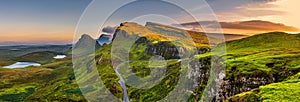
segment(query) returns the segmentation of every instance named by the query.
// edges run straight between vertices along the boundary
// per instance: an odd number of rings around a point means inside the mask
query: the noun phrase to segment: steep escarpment
[[[210,57],[205,58],[197,59],[198,58],[193,59],[187,66],[182,64],[182,61],[177,59],[167,59],[163,62],[167,62],[166,63],[165,67],[161,67],[165,70],[164,76],[162,76],[160,81],[152,87],[144,89],[138,88],[128,85],[127,88],[129,97],[131,102],[142,101],[158,101],[164,98],[170,94],[178,86],[180,77],[189,77],[198,78],[188,85],[192,86],[197,88],[190,90],[189,91],[191,95],[187,98],[191,101],[199,101],[202,95],[202,93],[206,86],[208,82],[210,75]],[[110,58],[112,53],[110,52],[111,46],[107,45],[100,48],[98,61],[97,68],[99,70],[99,74],[101,78],[107,89],[120,99],[122,99],[123,92],[121,87],[118,82],[119,79],[115,72],[115,68],[112,63],[112,59]],[[152,72],[153,68],[149,62],[149,59],[139,57],[139,60],[135,60],[138,59],[134,57],[129,63],[129,67],[124,66],[120,66],[120,68],[129,68],[127,69],[122,69],[125,70],[131,71],[135,74],[141,78],[149,77],[150,73]],[[190,68],[193,70],[189,70],[187,76],[180,76],[184,68]],[[132,74],[122,74],[124,79],[133,76]],[[145,56],[144,53],[139,53],[131,52],[136,54],[132,56]],[[146,84],[152,85],[150,84],[154,84],[150,82],[146,82],[142,84],[148,85]],[[146,57],[151,55],[147,53]],[[128,80],[132,82],[136,80]],[[155,52],[150,54],[156,54]],[[158,77],[157,75],[152,77]],[[188,90],[180,90],[182,91],[186,91]],[[135,48],[140,48],[139,46]]]
[[[138,24],[129,22],[125,22],[120,25],[117,29],[114,35],[113,39],[114,41],[117,37],[122,38],[128,38],[133,37],[135,41],[135,44],[133,48],[135,47],[144,48],[142,53],[145,53],[151,56],[155,55],[159,55],[164,57],[166,59],[178,59],[183,56],[183,54],[188,52],[188,50],[193,50],[195,51],[191,53],[204,53],[210,51],[208,40],[207,36],[202,35],[198,34],[190,33],[184,30],[154,23],[147,22],[146,26],[142,26]],[[188,56],[191,57],[193,56]]]
[[[249,101],[268,101],[272,102],[277,101],[282,101],[292,102],[292,101],[296,102],[300,100],[299,97],[299,89],[300,83],[299,85],[300,80],[300,76],[299,78],[300,73],[297,74],[288,78],[282,82],[274,83],[268,85],[262,86],[259,87],[250,91],[235,95],[235,96],[230,97],[227,101],[235,101],[233,102],[242,101],[242,102]]]
[[[221,98],[225,99],[240,93],[249,91],[260,87],[261,86],[269,84],[283,81],[290,76],[297,74],[299,71],[300,73],[300,69],[290,70],[283,69],[278,73],[273,73],[257,72],[251,75],[240,75],[236,77],[230,77],[228,80],[227,78],[221,88],[220,92]]]
[[[216,71],[210,67],[219,61],[212,61],[211,57],[213,57],[210,52],[218,49],[218,47],[211,49],[208,45],[204,46],[199,46],[207,44],[207,38],[197,37],[196,33],[192,36],[193,40],[197,39],[196,52],[191,51],[191,45],[183,43],[188,40],[183,38],[182,42],[177,40],[185,36],[184,31],[170,27],[165,27],[161,25],[153,23],[147,23],[146,27],[133,23],[122,23],[118,28],[113,38],[113,43],[117,40],[121,40],[117,37],[134,39],[134,41],[129,51],[130,69],[139,76],[144,77],[148,76],[151,72],[148,61],[154,56],[160,56],[168,61],[167,68],[167,74],[158,85],[150,89],[139,89],[128,86],[128,92],[129,98],[133,101],[157,101],[165,96],[174,89],[178,82],[179,78],[180,68],[190,67],[194,69],[189,72],[189,75],[198,77],[198,81],[194,81],[198,84],[192,84],[197,87],[193,91],[189,91],[193,94],[189,97],[189,101],[200,101],[204,91],[208,85],[211,85],[210,81],[211,73],[220,73],[218,72],[210,72],[211,70]],[[272,33],[262,34],[226,43],[227,53],[226,55],[220,55],[221,59],[226,59],[226,69],[225,71],[226,77],[220,82],[221,86],[217,90],[219,95],[215,97],[216,101],[222,101],[238,94],[259,88],[261,86],[283,81],[292,76],[300,72],[299,61],[300,44],[298,35],[291,35],[279,32],[274,32]],[[109,82],[112,80],[119,80],[116,74],[106,74],[109,73],[114,73],[111,56],[110,49],[114,44],[110,44],[105,47],[101,48],[99,52],[104,54],[99,55],[98,68],[101,73],[107,73],[101,75],[110,91],[120,98],[122,97],[122,90],[120,85],[115,82]],[[179,59],[183,57],[183,55],[198,55],[196,56],[188,56],[188,58],[198,58],[191,61],[188,66],[181,66]],[[169,35],[163,33],[170,31]],[[170,35],[175,34],[171,37]]]
[[[120,80],[114,71],[116,66],[121,68],[125,68],[118,65],[113,65],[112,61],[113,62],[123,61],[118,57],[113,58],[112,60],[111,56],[118,56],[122,57],[127,55],[119,55],[119,53],[111,53],[115,51],[110,49],[114,48],[113,47],[117,48],[120,52],[125,52],[127,47],[129,47],[129,58],[127,62],[129,63],[129,68],[126,69],[133,72],[136,75],[142,78],[146,78],[150,76],[153,70],[159,68],[163,68],[166,72],[157,84],[147,89],[141,89],[128,85],[127,88],[129,97],[131,101],[158,101],[169,95],[176,87],[177,85],[183,83],[178,81],[182,77],[186,78],[190,77],[194,77],[197,79],[190,82],[191,86],[196,87],[195,89],[189,90],[191,96],[187,98],[191,101],[199,101],[201,97],[202,93],[206,86],[208,82],[210,71],[209,73],[210,68],[209,57],[205,58],[198,59],[194,59],[194,55],[206,53],[210,51],[210,49],[207,43],[201,43],[203,42],[207,42],[207,38],[204,36],[198,36],[199,40],[198,43],[200,44],[194,46],[194,48],[186,41],[191,39],[181,37],[180,35],[184,35],[187,33],[169,34],[161,34],[166,32],[173,33],[173,28],[166,27],[168,28],[161,27],[161,29],[155,28],[149,25],[145,26],[142,26],[135,23],[126,23],[122,23],[117,29],[115,33],[113,38],[112,43],[103,46],[98,50],[96,54],[98,63],[97,62],[97,67],[99,71],[99,74],[104,81],[105,86],[116,96],[121,99],[124,92],[122,90],[121,85],[116,81]],[[183,70],[188,68],[194,69],[189,71],[187,76],[180,76]],[[150,63],[154,57],[158,57],[162,59],[153,59],[158,62],[154,69],[152,63]],[[187,62],[191,64],[184,65],[182,64],[184,60],[188,60],[182,58],[190,58],[193,62]],[[132,77],[132,74],[126,75],[122,78]],[[150,82],[145,82],[142,84],[153,84]],[[128,43],[132,41],[132,39],[134,43]],[[160,78],[159,76],[152,76],[156,77]],[[186,90],[179,90],[182,91],[188,91]],[[166,63],[164,64],[158,64],[160,63]],[[129,46],[128,44],[133,44]]]
[[[299,42],[299,35],[292,35],[284,33],[278,32],[271,33],[262,34],[226,43],[227,47],[226,73],[226,77],[219,93],[221,98],[226,99],[237,94],[253,90],[262,86],[267,85],[273,83],[281,82],[294,75],[300,72],[299,55],[300,49]]]

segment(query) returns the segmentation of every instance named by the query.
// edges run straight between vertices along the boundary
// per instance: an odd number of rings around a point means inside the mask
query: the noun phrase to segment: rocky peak
[[[154,31],[153,31],[147,27],[140,25],[136,23],[130,22],[123,22],[125,23],[121,23],[119,27],[117,29],[114,35],[113,40],[114,40],[117,35],[121,35],[125,37],[131,35],[136,35],[140,37],[148,37],[146,38],[150,40],[161,41],[168,41],[167,37],[163,36],[161,36],[163,35],[158,33]]]
[[[140,37],[145,37],[149,40],[154,41],[160,41],[158,42],[165,41],[178,41],[182,43],[178,45],[182,45],[182,47],[191,48],[196,46],[197,47],[205,47],[209,46],[207,36],[194,32],[188,31],[181,29],[165,25],[157,23],[149,22],[147,22],[145,26],[140,25],[136,23],[130,22],[125,22],[120,24],[115,33],[113,39],[114,40],[117,35],[125,37],[127,37],[130,35],[136,35]]]
[[[95,49],[101,48],[100,47],[100,46],[96,41],[96,40],[92,38],[92,37],[87,34],[83,34],[76,44],[74,46],[75,49],[82,50],[87,50],[91,48],[93,48],[94,45]]]

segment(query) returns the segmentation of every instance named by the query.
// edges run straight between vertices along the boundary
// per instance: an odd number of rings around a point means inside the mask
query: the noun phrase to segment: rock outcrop
[[[289,70],[287,69],[283,69],[278,73],[272,74],[264,73],[264,72],[252,74],[250,75],[241,75],[237,77],[232,76],[224,80],[224,82],[220,89],[219,94],[222,99],[226,99],[230,97],[240,93],[249,91],[260,87],[258,86],[266,85],[271,83],[280,82],[289,77],[290,76],[297,74],[299,71],[300,73],[300,69]]]
[[[111,41],[112,36],[111,35],[103,34],[97,39],[97,42],[102,46],[104,44],[109,44]]]

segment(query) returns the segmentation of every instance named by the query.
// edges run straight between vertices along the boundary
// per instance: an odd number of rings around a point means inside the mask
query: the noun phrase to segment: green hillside
[[[235,75],[242,74],[256,74],[254,72],[259,75],[261,71],[267,74],[280,72],[284,69],[291,70],[298,70],[300,66],[299,59],[300,53],[299,55],[300,49],[300,35],[292,35],[284,33],[276,32],[272,32],[274,33],[269,33],[257,35],[251,37],[229,42],[226,43],[227,53],[226,58],[227,56],[227,67],[229,72],[235,70]]]
[[[19,57],[13,58],[14,61],[18,61],[21,62],[25,61],[30,62],[37,62],[43,64],[49,63],[55,60],[53,57],[56,57],[54,56],[59,55],[63,53],[59,53],[46,51],[47,52],[36,52],[27,54]]]
[[[242,93],[229,100],[232,101],[240,102],[247,101],[266,101],[270,102],[279,101],[295,101],[299,98],[294,97],[300,95],[298,85],[298,76],[291,80],[285,81],[292,76],[300,72],[300,35],[294,35],[278,32],[269,33],[257,35],[251,37],[229,42],[226,43],[227,51],[227,59],[226,80],[232,81],[231,86],[240,87],[244,86],[245,87],[253,89],[252,91],[242,90],[230,95],[233,95],[237,93]],[[256,84],[250,83],[255,82]]]
[[[227,50],[231,52],[236,51],[244,51],[242,50],[250,51],[259,50],[270,49],[274,48],[273,49],[294,48],[298,48],[299,47],[300,39],[300,35],[296,34],[289,34],[281,32],[270,32],[272,33],[268,33],[256,35],[247,38],[239,39],[241,40],[230,41],[226,42],[227,48]]]
[[[238,40],[226,42],[227,54],[222,56],[226,60],[226,75],[224,82],[221,86],[219,94],[220,101],[232,101],[236,102],[245,101],[297,101],[299,95],[300,57],[300,36],[277,32],[261,34]],[[66,58],[58,60],[51,59],[58,53],[46,52],[37,52],[21,56],[15,59],[5,59],[5,56],[1,60],[1,65],[7,65],[16,61],[31,61],[43,63],[41,67],[31,67],[16,69],[8,69],[0,68],[0,101],[87,101],[82,94],[75,79],[73,68],[72,59],[70,55]],[[181,60],[178,60],[179,53],[174,48],[174,44],[167,41],[150,40],[146,37],[140,37],[129,50],[129,57],[131,61],[128,64],[133,73],[142,78],[146,78],[150,75],[153,68],[162,69],[165,64],[166,68],[166,74],[160,78],[158,83],[154,86],[148,89],[140,89],[127,85],[128,94],[131,102],[138,102],[145,101],[147,102],[158,101],[169,95],[179,82],[179,75],[187,66],[181,66]],[[87,74],[94,70],[89,69],[95,61],[99,75],[105,87],[85,86],[83,88],[88,90],[87,95],[94,95],[97,91],[106,89],[121,100],[123,97],[123,92],[122,88],[118,82],[120,80],[114,71],[112,61],[122,61],[122,58],[117,57],[113,60],[111,57],[118,53],[111,53],[112,44],[104,44],[91,55],[95,55],[96,59],[83,60],[89,63],[85,64],[74,65],[75,68],[87,68]],[[190,63],[190,66],[201,70],[199,75],[206,75],[200,77],[201,83],[199,82],[197,87],[191,91],[193,94],[187,98],[189,102],[199,101],[208,82],[209,75],[205,74],[210,71],[211,57],[210,48],[206,47],[201,47],[196,50],[202,51],[207,53],[195,55],[191,62],[196,62],[204,66],[200,67]],[[147,62],[155,55],[159,55],[165,57],[166,61],[157,61],[154,63]],[[96,76],[82,75],[77,78],[86,78],[91,80]],[[83,56],[75,56],[84,59],[90,56]],[[132,77],[132,73],[122,77]],[[221,44],[211,49],[214,50],[223,44]],[[84,46],[84,43],[78,43],[77,45]],[[178,97],[172,97],[173,99],[180,100]],[[88,38],[85,34],[85,38]],[[148,84],[147,82],[142,84]]]
[[[226,99],[237,94],[249,91],[258,87],[269,84],[283,81],[287,78],[296,74],[300,72],[299,53],[300,50],[299,35],[292,35],[280,32],[273,32],[271,33],[261,34],[238,40],[226,42],[227,55],[222,58],[226,59],[226,77],[221,87],[220,96],[221,99]],[[168,95],[168,89],[172,90],[172,87],[178,83],[174,82],[169,84],[167,80],[162,82],[156,86],[160,89],[156,89],[155,87],[148,90],[139,90],[134,88],[128,87],[128,92],[132,101],[155,101],[159,100],[164,96]],[[100,63],[97,70],[103,70],[98,74],[103,75],[102,78],[105,79],[106,83],[111,83],[106,85],[113,93],[121,99],[122,97],[122,89],[118,83],[113,83],[109,81],[114,80],[119,80],[117,76],[109,73],[115,73],[112,69],[112,65],[109,64],[110,57],[110,52],[106,52],[106,57],[99,56],[101,60],[105,59],[107,61],[100,61],[104,63]],[[146,63],[130,63],[131,69],[138,75],[145,77],[142,75],[149,75],[149,68],[145,67]],[[206,84],[203,84],[192,93],[197,93],[191,96],[190,101],[199,101],[202,94],[203,88]],[[167,66],[173,66],[174,74],[167,74],[167,77],[174,77],[176,80],[176,74],[181,72],[174,70],[180,66],[175,63],[171,63]],[[211,63],[209,57],[211,53],[207,53],[205,54],[201,54],[196,57],[200,60],[206,60],[207,63]],[[145,45],[141,44],[136,44],[134,48],[141,48],[145,49]],[[142,60],[139,62],[147,61],[146,57],[142,57],[145,59],[140,59],[137,57],[133,57],[137,60]],[[134,56],[139,56],[143,53],[134,53]],[[218,46],[212,49],[213,50],[220,48]],[[167,92],[160,92],[165,89]],[[151,45],[156,43],[147,43]],[[201,78],[207,80],[207,78],[203,77]],[[205,68],[210,69],[207,65]],[[132,50],[134,52],[140,50]],[[158,97],[157,93],[161,93]],[[137,94],[140,97],[136,97]]]
[[[48,64],[37,67],[32,67],[12,69],[8,69],[0,68],[0,80],[1,78],[0,85],[0,101],[34,101],[32,102],[39,101],[85,101],[81,93],[75,80],[75,75],[74,77],[72,65],[71,58],[70,57],[59,60],[55,60]]]

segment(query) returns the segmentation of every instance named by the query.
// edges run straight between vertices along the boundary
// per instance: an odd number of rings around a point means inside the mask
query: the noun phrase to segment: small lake
[[[17,62],[13,64],[8,66],[4,66],[3,68],[23,68],[31,66],[41,66],[41,64],[33,62]]]
[[[68,56],[64,55],[58,55],[52,58],[57,59],[62,59]]]

